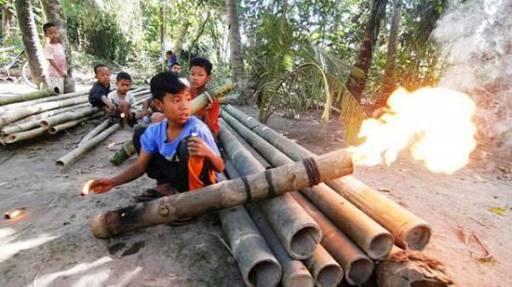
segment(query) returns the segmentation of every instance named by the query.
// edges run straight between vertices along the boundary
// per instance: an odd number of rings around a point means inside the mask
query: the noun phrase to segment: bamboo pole
[[[38,114],[32,116],[26,119],[26,121],[20,122],[19,121],[3,127],[0,132],[4,135],[11,134],[15,133],[29,130],[40,126],[40,122],[42,118],[53,116],[61,113],[82,108],[89,105],[89,103],[84,103],[77,105],[63,108],[52,110]]]
[[[93,220],[91,229],[94,235],[99,238],[107,238],[134,230],[160,224],[168,223],[180,218],[200,215],[205,212],[240,205],[251,200],[255,201],[275,196],[314,185],[320,182],[352,173],[352,160],[349,154],[343,150],[339,150],[317,157],[308,159],[292,164],[282,166],[247,176],[247,180],[237,179],[222,182],[189,192],[164,197],[148,202],[139,204],[123,209],[110,211],[97,215]]]
[[[100,124],[86,134],[78,144],[78,146],[82,145],[88,141],[92,138],[97,135],[102,131],[106,129],[111,122],[110,118],[105,120]]]
[[[0,97],[0,106],[31,100],[41,98],[47,97],[54,96],[59,93],[59,89],[56,87],[54,88],[50,88],[39,90],[32,92],[24,94],[17,95],[11,96]]]
[[[15,103],[14,104],[10,104],[3,106],[0,107],[0,113],[2,113],[11,110],[18,109],[23,107],[30,106],[42,103],[54,101],[58,101],[71,98],[80,96],[85,95],[89,92],[87,91],[79,91],[81,92],[77,92],[64,94],[33,100]]]
[[[48,127],[58,125],[63,123],[81,118],[101,111],[99,108],[95,107],[88,107],[75,111],[70,111],[50,117],[40,120],[40,124],[43,128],[43,126]]]
[[[78,97],[76,98],[66,99],[62,101],[42,103],[33,106],[29,106],[24,108],[6,112],[0,116],[0,128],[8,124],[24,118],[29,116],[35,114],[59,108],[75,105],[83,103],[88,102],[87,97]]]
[[[263,201],[258,205],[265,214],[266,218],[292,258],[301,260],[311,256],[322,237],[320,229],[316,222],[287,194]],[[266,170],[233,135],[225,128],[221,121],[221,129],[219,133],[219,137],[226,152],[231,162],[241,176],[246,176]]]
[[[269,245],[283,269],[283,276],[281,280],[282,286],[287,287],[298,286],[296,287],[308,286],[312,287],[314,283],[311,275],[307,270],[307,269],[302,262],[291,258],[275,233],[259,208],[254,204],[250,203],[246,205],[246,209],[261,233]],[[225,170],[231,179],[239,177],[237,170],[229,160],[225,160]]]
[[[382,194],[352,176],[347,176],[329,181],[327,183],[331,188],[354,204],[381,225],[392,233],[395,243],[402,248],[409,248],[415,250],[422,250],[429,242],[431,235],[431,228],[426,222]],[[277,148],[294,160],[299,160],[302,158],[312,156],[312,153],[249,116],[231,106],[225,106],[225,111]]]
[[[320,243],[315,250],[312,256],[304,261],[305,264],[310,271],[314,277],[315,281],[315,285],[318,287],[333,287],[338,286],[341,282],[343,278],[343,269],[327,251]]]
[[[56,161],[56,165],[62,168],[66,168],[72,163],[80,158],[84,154],[93,148],[104,140],[120,128],[120,124],[114,124],[109,128],[99,134],[90,140],[85,144],[76,148],[60,158]]]
[[[342,266],[345,273],[345,278],[348,283],[354,285],[359,285],[367,281],[373,272],[374,266],[372,261],[343,233],[331,222],[312,204],[299,193],[290,193],[296,200],[315,220],[321,227],[324,234],[322,241],[322,244],[326,249],[336,260]]]
[[[244,208],[241,206],[221,210],[219,214],[222,226],[230,245],[233,255],[238,263],[243,278],[246,286],[277,286],[282,276],[282,271],[281,267],[267,245],[264,239]]]
[[[12,134],[5,136],[4,140],[5,144],[10,144],[37,137],[47,133],[48,129],[48,127],[40,127],[33,129]]]
[[[393,238],[390,233],[350,202],[323,183],[309,189],[300,191],[312,202],[349,237],[373,259],[383,259],[387,257],[393,245]],[[278,166],[294,162],[280,151],[262,138],[250,130],[227,112],[223,112],[222,117],[237,133],[253,147],[273,166]]]
[[[64,130],[75,126],[83,122],[84,121],[96,118],[102,116],[103,114],[102,112],[98,112],[91,115],[88,115],[78,119],[69,121],[61,124],[49,127],[48,132],[50,134],[56,134]]]

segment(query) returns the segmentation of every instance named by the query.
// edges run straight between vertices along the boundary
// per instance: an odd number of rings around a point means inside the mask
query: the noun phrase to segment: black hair
[[[48,22],[44,24],[43,27],[43,31],[46,35],[48,29],[52,27],[57,27],[56,24],[55,24],[52,22]]]
[[[179,62],[175,62],[171,64],[170,68],[171,68],[176,65],[181,66],[182,66]]]
[[[213,67],[212,63],[207,59],[202,57],[193,57],[190,62],[189,68],[190,70],[193,66],[197,66],[202,67],[206,70],[208,76],[209,74],[210,76]]]
[[[126,72],[119,72],[116,77],[116,81],[120,82],[118,81],[122,80],[127,80],[131,82],[132,80],[131,75]]]
[[[181,82],[177,76],[170,72],[166,71],[167,72],[162,72],[156,75],[151,79],[150,84],[150,88],[153,98],[158,99],[162,101],[166,94],[167,93],[178,94],[185,90],[188,87],[182,82]]]
[[[109,68],[104,64],[98,64],[96,65],[95,65],[93,69],[94,69],[94,73],[97,74],[98,70],[98,69],[103,68]]]
[[[167,52],[166,50],[166,55],[169,54],[173,55],[171,54],[173,54],[172,50],[168,50]]]

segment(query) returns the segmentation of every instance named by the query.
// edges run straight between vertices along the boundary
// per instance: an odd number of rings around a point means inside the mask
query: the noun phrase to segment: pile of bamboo
[[[343,278],[349,285],[361,285],[370,279],[378,263],[388,258],[393,251],[394,255],[402,249],[415,250],[423,250],[430,240],[431,229],[427,223],[351,175],[346,175],[311,187],[288,193],[279,197],[231,209],[220,211],[221,222],[231,247],[236,249],[244,240],[241,234],[237,234],[230,229],[237,228],[238,223],[233,224],[231,217],[245,218],[245,225],[254,227],[253,233],[265,239],[260,245],[252,244],[253,249],[260,248],[264,255],[268,249],[274,252],[275,257],[268,255],[264,258],[253,256],[249,253],[242,255],[234,253],[247,286],[256,286],[260,284],[257,277],[249,274],[270,273],[269,267],[259,267],[261,262],[279,262],[281,271],[276,267],[268,278],[281,278],[282,286],[337,286]],[[223,108],[222,114],[220,138],[224,151],[227,176],[232,179],[264,171],[268,168],[286,165],[315,155],[302,147],[233,107],[228,105]],[[434,271],[399,264],[390,269],[388,264],[379,264],[386,267],[378,270],[379,286],[413,286],[408,284],[422,280],[421,272],[435,274]],[[295,245],[300,245],[304,253],[299,256],[289,245],[290,236],[297,233],[307,234],[307,240],[296,239]],[[301,231],[300,227],[315,224],[321,234],[319,241],[309,227]],[[287,204],[281,203],[279,209],[273,210],[266,207],[278,199],[282,201],[286,198]],[[265,282],[265,286],[275,286],[280,282],[277,280],[269,284]],[[311,248],[312,241],[316,243],[315,247]],[[408,278],[407,272],[414,274]]]
[[[0,142],[4,145],[10,144],[30,139],[47,134],[55,134],[66,129],[76,126],[84,121],[99,117],[103,114],[98,108],[91,107],[88,101],[88,92],[84,91],[59,95],[54,91],[48,89],[25,94],[0,98]],[[138,97],[143,97],[149,93],[144,87],[133,91],[134,95]]]

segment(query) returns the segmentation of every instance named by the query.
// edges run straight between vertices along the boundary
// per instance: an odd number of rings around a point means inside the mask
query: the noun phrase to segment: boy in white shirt
[[[121,124],[124,126],[132,126],[136,124],[135,113],[131,111],[131,108],[134,104],[134,99],[132,95],[128,92],[131,87],[132,83],[131,77],[128,73],[124,72],[117,73],[116,82],[117,90],[109,93],[108,96],[109,101],[116,107],[113,113],[113,116],[121,118]]]

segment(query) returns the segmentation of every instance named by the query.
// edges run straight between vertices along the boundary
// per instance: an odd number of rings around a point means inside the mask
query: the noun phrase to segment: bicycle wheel
[[[28,61],[26,61],[23,63],[22,70],[22,77],[25,84],[29,86],[34,88],[38,88],[38,86],[32,80],[32,78],[30,68]]]

